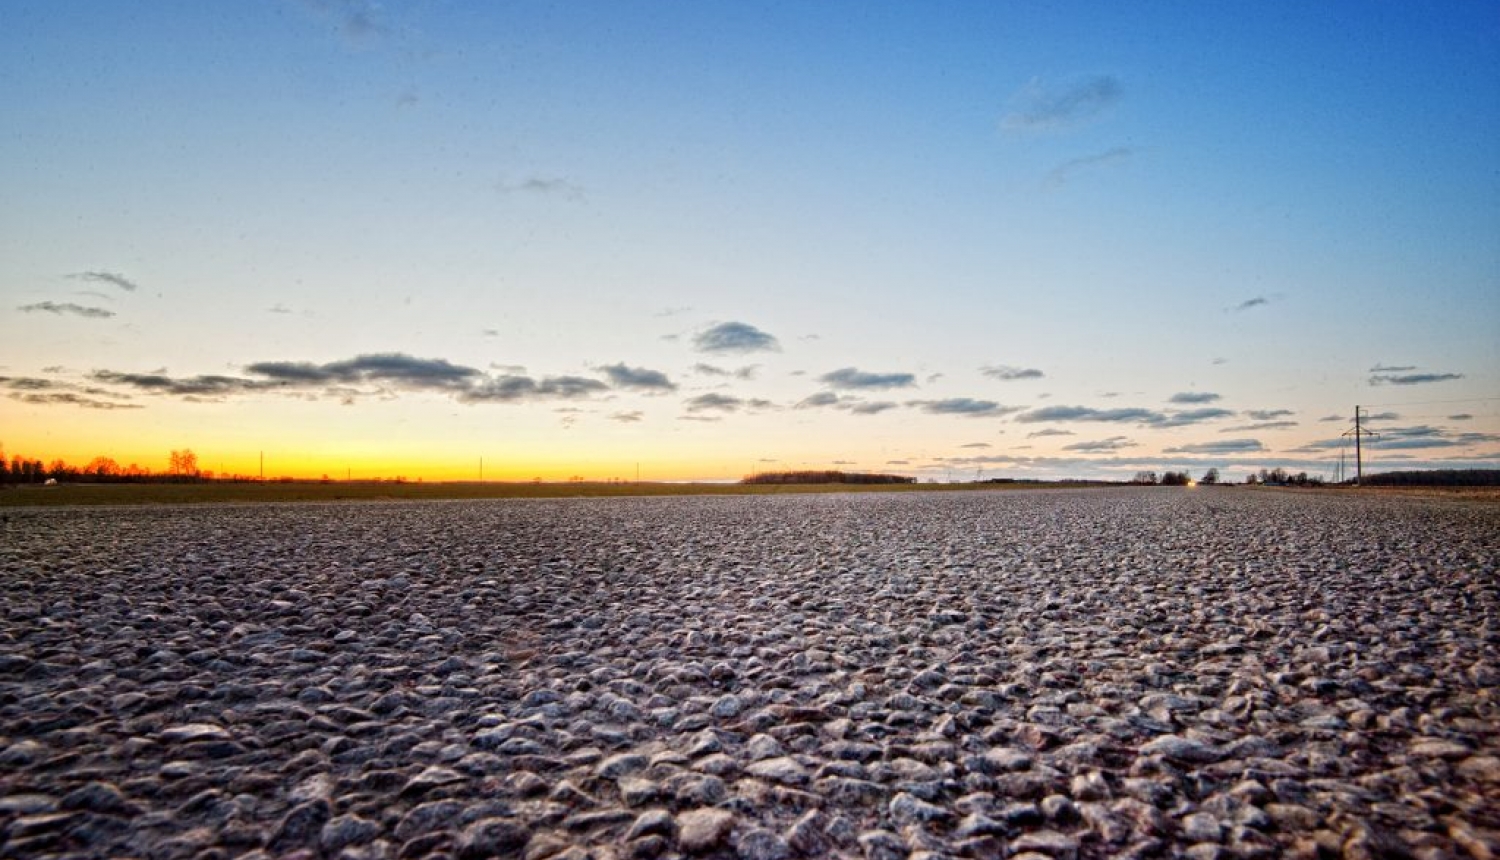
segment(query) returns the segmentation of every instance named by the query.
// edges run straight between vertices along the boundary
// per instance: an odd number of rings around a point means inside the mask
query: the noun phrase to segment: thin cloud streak
[[[1118,79],[1111,75],[1097,75],[1072,82],[1063,86],[1050,85],[1039,79],[1034,79],[1019,91],[1013,99],[1018,106],[1001,120],[1001,127],[1007,131],[1030,132],[1060,130],[1078,125],[1099,115],[1123,98],[1124,90]]]
[[[1034,368],[1024,368],[1005,365],[980,367],[981,374],[991,378],[1003,381],[1013,381],[1044,378],[1044,374],[1041,370]]]
[[[1078,406],[1051,406],[1037,409],[1018,415],[1015,420],[1021,423],[1080,421],[1154,424],[1162,421],[1166,418],[1162,413],[1141,408],[1120,408],[1103,410]]]
[[[72,315],[85,318],[100,319],[115,317],[115,313],[106,309],[95,307],[79,305],[75,303],[58,303],[50,301],[44,301],[20,306],[16,309],[24,313],[36,313],[41,312],[62,315]]]
[[[1465,375],[1457,373],[1414,373],[1410,374],[1386,374],[1372,375],[1368,382],[1373,386],[1383,385],[1387,384],[1401,386],[1422,385],[1463,379]]]
[[[818,379],[831,387],[841,389],[864,389],[885,390],[915,386],[915,375],[908,373],[874,373],[862,372],[850,366],[821,375]]]
[[[908,404],[917,407],[928,414],[943,415],[953,415],[976,418],[983,417],[999,417],[1017,412],[1021,408],[1004,406],[996,402],[966,397],[956,397],[938,400],[912,401]]]
[[[1215,402],[1222,399],[1220,394],[1209,392],[1180,392],[1173,395],[1169,398],[1169,403],[1180,404],[1201,404]]]
[[[85,271],[67,275],[69,279],[110,285],[132,293],[138,289],[138,284],[126,277],[118,273],[99,271]]]
[[[1098,168],[1121,164],[1131,159],[1135,151],[1129,147],[1116,147],[1106,151],[1065,161],[1047,173],[1047,182],[1050,186],[1057,187],[1067,184],[1076,174]]]

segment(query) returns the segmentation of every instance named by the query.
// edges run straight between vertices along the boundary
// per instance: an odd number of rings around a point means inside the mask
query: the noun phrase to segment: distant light
[[[1194,488],[1198,486],[1198,481],[1191,479],[1189,479],[1186,485],[1189,488]]]

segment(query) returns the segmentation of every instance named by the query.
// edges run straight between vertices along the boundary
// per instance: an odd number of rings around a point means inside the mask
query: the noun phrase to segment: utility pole
[[[1354,429],[1341,435],[1348,436],[1354,436],[1356,444],[1356,486],[1362,486],[1363,477],[1362,468],[1362,437],[1367,436],[1379,436],[1376,433],[1363,429],[1361,419],[1361,407],[1356,404],[1355,411]]]
[[[484,479],[483,474],[483,458],[481,455],[479,458],[479,481],[482,483]]]
[[[1356,486],[1362,486],[1362,429],[1360,419],[1360,407],[1356,404],[1355,411],[1355,425],[1354,429],[1356,445]]]
[[[259,478],[262,482],[264,479],[264,454],[262,450],[259,454]]]

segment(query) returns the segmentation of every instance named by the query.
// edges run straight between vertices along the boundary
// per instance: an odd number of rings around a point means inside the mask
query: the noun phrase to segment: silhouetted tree
[[[1220,479],[1219,471],[1215,468],[1209,468],[1200,480],[1200,484],[1211,485],[1219,483]]]
[[[121,469],[118,463],[110,457],[99,456],[92,459],[83,469],[84,474],[91,476],[96,479],[105,480],[116,478],[120,475]]]
[[[179,478],[196,478],[199,472],[196,455],[191,449],[171,450],[169,458],[169,474]]]

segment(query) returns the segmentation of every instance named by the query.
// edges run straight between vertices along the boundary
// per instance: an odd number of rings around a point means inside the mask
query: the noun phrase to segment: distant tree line
[[[1159,477],[1155,471],[1139,471],[1128,483],[1134,485],[1186,486],[1194,482],[1188,471],[1165,471]],[[1217,483],[1218,479],[1217,470],[1210,469],[1201,483]]]
[[[1258,473],[1252,473],[1246,477],[1245,483],[1252,485],[1258,484],[1265,485],[1294,486],[1302,487],[1313,486],[1323,486],[1324,480],[1319,476],[1309,476],[1305,471],[1293,474],[1279,467],[1271,470],[1261,468]]]
[[[908,484],[917,482],[915,478],[888,474],[843,472],[839,471],[783,471],[753,474],[742,479],[741,483],[755,485],[798,484]]]
[[[1446,469],[1446,470],[1386,472],[1365,477],[1364,484],[1372,486],[1500,486],[1500,470],[1486,469]]]
[[[0,484],[44,484],[50,480],[59,483],[141,483],[190,482],[213,479],[213,473],[200,471],[195,453],[189,449],[171,451],[168,457],[168,465],[165,471],[155,472],[134,463],[123,466],[111,457],[99,456],[80,466],[56,458],[49,462],[20,455],[9,457],[0,448]]]

